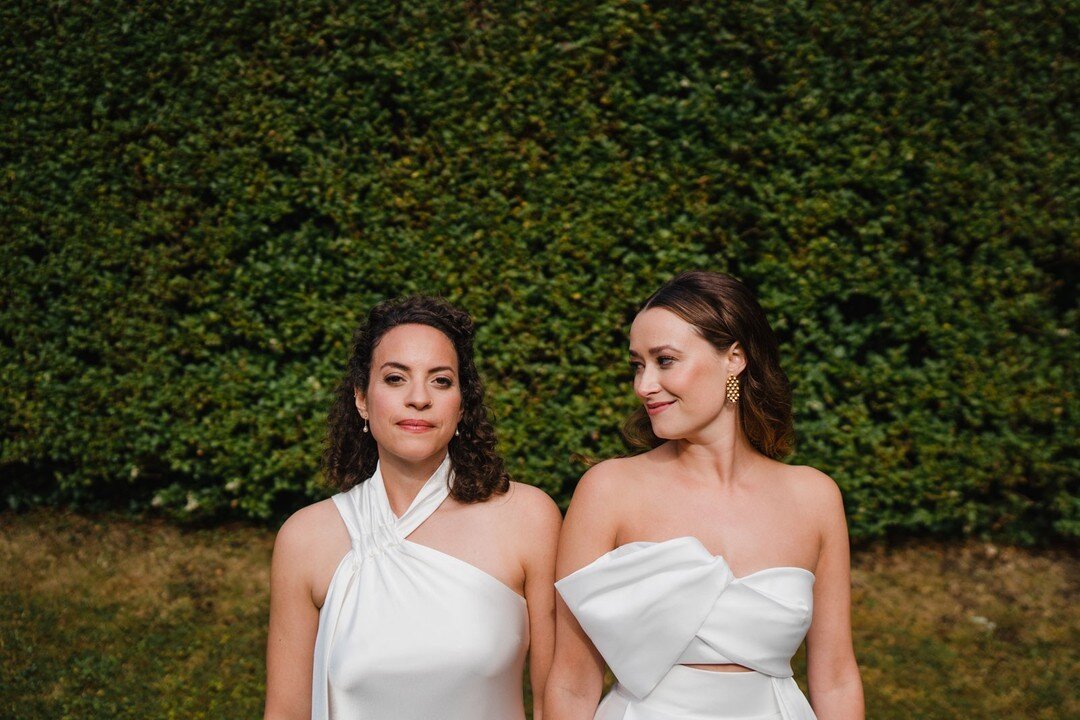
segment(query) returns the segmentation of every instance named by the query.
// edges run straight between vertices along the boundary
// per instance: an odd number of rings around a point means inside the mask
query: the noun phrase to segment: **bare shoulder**
[[[830,476],[815,468],[808,466],[787,466],[786,477],[789,491],[802,507],[813,510],[825,519],[843,518],[844,511],[842,494],[838,485]]]
[[[329,551],[339,546],[349,547],[348,532],[335,505],[331,499],[326,499],[300,509],[288,518],[278,531],[274,549],[275,555],[284,554],[289,556],[310,557],[322,550]]]
[[[620,530],[627,518],[633,516],[643,504],[647,504],[648,478],[657,475],[652,468],[653,463],[646,453],[641,455],[609,459],[594,465],[585,472],[574,491],[564,524],[564,535],[569,543],[579,543],[580,547],[588,548],[581,559],[593,559],[615,545]]]
[[[504,507],[516,523],[532,527],[541,526],[552,526],[557,528],[561,520],[561,514],[558,507],[548,494],[539,488],[525,483],[512,481],[508,490],[505,495]]]
[[[625,495],[642,475],[645,468],[651,462],[646,453],[642,455],[607,459],[592,466],[581,477],[574,492],[574,501],[580,498],[582,502],[601,502],[610,503],[614,499]]]

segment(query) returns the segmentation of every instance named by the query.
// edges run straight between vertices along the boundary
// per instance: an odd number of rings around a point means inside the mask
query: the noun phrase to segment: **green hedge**
[[[321,492],[317,461],[329,391],[343,370],[350,331],[376,300],[412,292],[442,293],[479,319],[478,356],[512,474],[566,501],[581,470],[571,454],[604,457],[625,451],[616,430],[633,404],[625,358],[626,330],[636,305],[673,273],[693,266],[730,271],[756,287],[778,333],[795,393],[799,462],[821,467],[843,486],[854,536],[989,534],[1022,542],[1080,538],[1077,443],[1078,129],[1075,3],[594,3],[303,2],[286,12],[262,2],[5,3],[0,7],[2,288],[0,335],[3,496],[14,507],[43,503],[155,507],[180,517],[277,519]]]

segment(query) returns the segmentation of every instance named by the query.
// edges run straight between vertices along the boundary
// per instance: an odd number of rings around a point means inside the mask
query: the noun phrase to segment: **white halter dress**
[[[790,660],[802,642],[811,623],[814,575],[803,568],[777,567],[736,578],[722,557],[712,555],[696,538],[682,537],[659,543],[637,542],[623,545],[556,583],[556,588],[619,681],[597,710],[594,720],[704,720],[739,719],[816,720],[811,707],[793,679]],[[688,664],[730,664],[739,664],[756,672],[721,672],[684,667]]]
[[[378,466],[372,478],[332,498],[350,534],[351,546],[332,578],[320,616],[314,652],[312,720],[524,720],[522,693],[523,666],[529,639],[525,599],[497,579],[469,563],[429,547],[405,540],[445,501],[451,480],[450,461],[445,459],[400,518],[393,514]]]

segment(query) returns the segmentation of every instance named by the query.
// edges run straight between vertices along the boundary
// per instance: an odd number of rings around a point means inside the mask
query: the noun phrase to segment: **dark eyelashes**
[[[437,377],[434,381],[440,388],[447,389],[453,387],[454,383],[452,379],[445,377]],[[384,382],[393,385],[399,384],[405,380],[403,376],[395,374],[391,374],[384,378]]]
[[[662,368],[669,367],[677,360],[673,357],[667,356],[659,356],[657,359],[657,364]],[[628,364],[630,370],[636,373],[644,367],[644,363],[637,361],[630,361]]]

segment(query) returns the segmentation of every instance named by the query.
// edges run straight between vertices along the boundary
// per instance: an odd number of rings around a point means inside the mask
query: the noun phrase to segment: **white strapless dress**
[[[525,598],[492,576],[466,562],[435,549],[405,540],[448,497],[451,477],[449,457],[426,483],[401,518],[393,515],[379,468],[370,479],[332,498],[349,532],[352,546],[334,573],[320,616],[314,654],[312,720],[524,720],[522,692],[523,667],[529,640]]]
[[[790,661],[805,637],[812,617],[814,575],[806,569],[789,567],[768,568],[741,578],[734,577],[724,558],[712,555],[696,538],[684,537],[657,543],[639,542],[623,545],[556,583],[558,591],[616,677],[617,684],[599,706],[594,720],[816,720],[812,709],[792,677]],[[690,668],[686,664],[731,664],[743,665],[754,672],[720,672]]]

